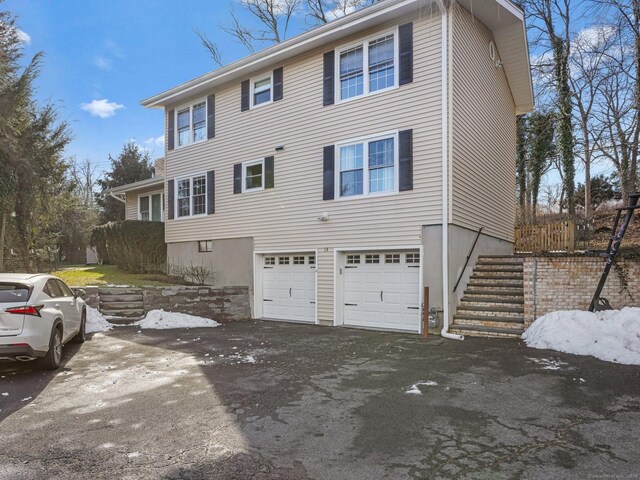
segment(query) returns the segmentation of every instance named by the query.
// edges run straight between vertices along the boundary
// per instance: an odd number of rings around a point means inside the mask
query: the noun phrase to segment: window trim
[[[334,80],[335,104],[339,104],[393,90],[399,88],[399,25],[390,29],[384,30],[352,42],[338,46],[334,51]],[[391,34],[394,36],[394,85],[371,92],[370,90],[369,65],[369,44],[374,41]],[[340,53],[359,46],[363,46],[363,73],[364,77],[363,88],[363,93],[343,100],[341,96],[340,79]]]
[[[251,109],[259,108],[273,103],[273,98],[274,94],[273,89],[273,71],[270,71],[263,74],[255,76],[249,79],[250,85],[249,92],[250,96],[249,107]],[[269,77],[270,83],[270,97],[269,101],[260,103],[258,104],[254,104],[255,83],[258,81],[264,80]]]
[[[208,140],[208,97],[203,97],[179,106],[174,109],[174,149],[179,149],[204,142]],[[190,139],[193,139],[193,107],[203,102],[205,106],[205,123],[204,127],[205,131],[205,137],[201,140],[192,140],[184,145],[180,145],[179,137],[178,114],[187,108],[189,108],[189,122]]]
[[[242,165],[242,193],[249,193],[254,192],[261,191],[265,190],[265,158],[261,158],[261,159],[243,162]],[[262,164],[261,187],[256,187],[248,189],[246,187],[246,168],[258,164]]]
[[[150,219],[147,221],[152,221],[153,215],[153,209],[152,205],[151,196],[158,194],[161,194],[161,222],[165,222],[165,207],[164,190],[158,190],[154,191],[143,193],[137,195],[137,207],[138,212],[137,219],[142,222],[141,214],[141,210],[140,206],[141,198],[145,197],[149,197],[149,213]]]
[[[193,174],[174,178],[174,187],[175,191],[174,196],[174,220],[182,220],[186,219],[204,217],[208,215],[207,208],[208,210],[207,200],[209,189],[209,185],[206,171]],[[193,179],[202,176],[205,178],[205,212],[200,214],[193,214]],[[187,180],[188,179],[190,183],[190,205],[189,209],[190,215],[178,216],[178,183],[183,180]]]
[[[399,129],[395,131],[364,136],[339,142],[334,145],[335,150],[334,169],[334,199],[337,201],[349,201],[347,200],[395,195],[399,195]],[[369,190],[370,171],[368,154],[369,148],[369,142],[389,138],[394,138],[394,188],[388,191],[371,193]],[[340,186],[340,147],[363,143],[363,193],[358,195],[342,196]]]

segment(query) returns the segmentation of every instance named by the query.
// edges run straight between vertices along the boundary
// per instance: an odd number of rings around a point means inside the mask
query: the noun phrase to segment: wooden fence
[[[576,237],[575,233],[576,229],[573,221],[562,221],[548,224],[527,224],[515,226],[515,250],[518,252],[535,252],[533,253],[556,251],[566,251],[573,252],[575,248]]]

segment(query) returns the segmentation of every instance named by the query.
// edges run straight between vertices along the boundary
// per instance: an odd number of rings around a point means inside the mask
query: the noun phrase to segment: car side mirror
[[[86,292],[84,289],[80,289],[74,289],[74,297],[77,298],[79,297],[83,299],[86,297]]]

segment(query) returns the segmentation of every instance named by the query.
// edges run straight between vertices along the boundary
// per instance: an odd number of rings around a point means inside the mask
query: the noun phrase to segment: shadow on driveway
[[[630,474],[640,470],[635,444],[640,433],[640,368],[528,348],[519,341],[469,338],[462,342],[400,334],[266,322],[247,322],[210,329],[143,331],[128,327],[93,337],[68,364],[72,372],[47,379],[50,383],[33,408],[14,413],[0,423],[0,478],[33,478],[54,472],[60,478],[109,478],[118,470],[125,478],[253,479],[492,478],[567,478],[597,474]],[[29,373],[13,381],[38,388],[38,378]]]
[[[0,361],[0,422],[10,415],[31,403],[46,388],[50,381],[58,375],[66,375],[72,370],[67,367],[68,362],[74,357],[81,348],[81,344],[69,343],[63,347],[63,354],[62,363],[57,371],[48,371],[39,369],[35,361],[23,362]],[[85,341],[90,341],[89,335]]]

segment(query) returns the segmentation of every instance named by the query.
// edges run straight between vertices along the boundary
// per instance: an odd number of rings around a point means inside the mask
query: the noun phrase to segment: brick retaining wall
[[[559,310],[587,310],[604,267],[604,259],[597,257],[586,257],[570,256],[568,257],[525,257],[524,265],[525,326],[529,326],[534,320],[547,313]],[[609,300],[613,308],[621,308],[627,306],[640,306],[640,262],[636,260],[627,260],[619,259],[611,270],[601,296]]]
[[[210,318],[220,322],[244,321],[251,319],[249,294],[248,287],[227,287],[221,288],[206,286],[172,286],[156,287],[146,286],[141,288],[145,312],[155,309],[163,309],[167,311],[190,314]],[[100,300],[99,287],[82,287],[86,293],[84,300],[93,308],[99,308]],[[120,287],[109,287],[109,292],[116,290]],[[121,287],[126,291],[132,288]]]

